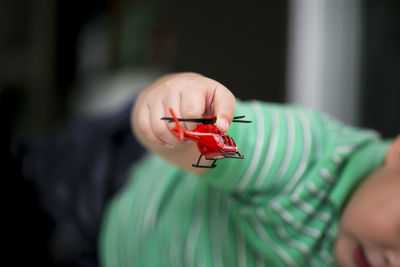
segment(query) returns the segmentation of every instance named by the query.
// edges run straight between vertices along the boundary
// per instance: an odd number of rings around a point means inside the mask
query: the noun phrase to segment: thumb
[[[221,132],[226,133],[228,130],[233,119],[235,111],[235,107],[236,101],[234,96],[227,88],[220,84],[219,83],[215,90],[213,102],[213,107],[214,113],[217,118],[216,125]]]

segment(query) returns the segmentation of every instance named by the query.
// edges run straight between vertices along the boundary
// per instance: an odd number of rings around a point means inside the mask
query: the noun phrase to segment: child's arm
[[[179,143],[175,134],[170,131],[173,125],[160,118],[165,116],[170,117],[169,108],[173,109],[177,117],[186,118],[196,118],[203,117],[204,114],[217,116],[216,126],[223,132],[227,131],[234,115],[235,107],[235,99],[233,95],[226,87],[215,81],[195,73],[180,73],[167,75],[157,80],[146,88],[139,96],[132,111],[131,120],[133,131],[139,141],[147,148],[151,151],[161,156],[171,163],[183,169],[193,172],[200,172],[202,169],[192,168],[191,164],[197,160],[199,154],[195,142],[187,142]],[[193,129],[196,124],[190,123],[182,123],[183,129]]]

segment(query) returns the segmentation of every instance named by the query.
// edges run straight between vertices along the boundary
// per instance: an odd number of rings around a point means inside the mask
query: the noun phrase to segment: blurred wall
[[[298,1],[290,0],[289,17],[288,83],[287,101],[303,105],[329,113],[348,123],[377,130],[385,137],[393,137],[400,134],[400,38],[400,2],[395,0],[370,0],[366,1],[352,0],[329,1],[311,0]]]
[[[78,1],[26,0],[7,1],[3,0],[1,4],[2,31],[0,35],[1,72],[0,76],[1,98],[16,109],[9,121],[15,125],[12,132],[27,135],[42,135],[67,122],[72,116],[79,117],[86,114],[87,110],[96,110],[96,103],[118,95],[125,95],[118,90],[128,90],[126,83],[131,81],[136,92],[154,77],[162,73],[174,71],[193,71],[202,73],[223,83],[242,99],[262,99],[270,101],[283,102],[285,97],[287,16],[287,1],[255,1],[250,3],[206,0],[201,2],[142,0],[131,1],[125,0]],[[136,83],[131,77],[146,77]],[[119,101],[110,100],[118,105],[122,105]]]
[[[124,73],[126,80],[137,90],[143,87],[146,79],[140,80],[138,76],[155,78],[157,74],[168,72],[195,71],[218,80],[230,89],[241,99],[260,99],[278,102],[283,102],[285,97],[287,16],[287,1],[258,1],[250,3],[218,1],[186,2],[174,0],[157,4],[151,1],[122,1],[120,7],[116,8],[112,18],[114,22],[113,43],[113,59],[114,73],[113,77],[101,70],[93,75],[82,72],[79,78],[79,86],[86,84],[93,89],[83,88],[78,93],[88,92],[82,95],[87,99],[91,99],[89,91],[99,93],[94,97],[99,101],[99,94],[110,90],[104,87],[117,76],[120,83],[113,86],[114,93],[123,81],[120,74]],[[85,26],[80,38],[85,43],[93,33],[93,26],[105,24],[107,20],[102,17],[89,27]],[[81,49],[79,59],[85,59],[85,55],[94,54],[92,45],[80,45],[86,48],[90,53]],[[87,83],[87,77],[94,78],[91,82]],[[85,107],[93,106],[87,100]],[[113,102],[109,94],[107,98]],[[98,62],[96,66],[104,65]],[[83,96],[78,94],[78,99]]]
[[[285,99],[287,35],[287,1],[252,1],[248,2],[238,1],[213,1],[207,0],[196,3],[192,2],[184,2],[174,6],[173,16],[177,22],[180,40],[176,63],[174,69],[178,71],[193,70],[209,76],[221,82],[242,99],[259,99],[267,101],[283,102]]]
[[[15,130],[17,122],[17,115],[27,114],[33,120],[23,120],[26,129],[30,129],[33,127],[43,128],[51,118],[51,114],[47,111],[54,109],[53,100],[55,89],[55,46],[56,42],[55,33],[55,2],[46,0],[41,1],[23,0],[18,0],[14,1],[0,1],[0,18],[1,22],[0,33],[0,97],[2,109],[8,113],[4,122]]]
[[[340,0],[336,1],[322,0],[307,0],[301,1],[291,0],[290,5],[290,26],[288,72],[288,101],[322,111],[326,112],[350,124],[359,124],[360,70],[361,47],[360,42],[362,28],[361,19],[362,6],[360,0]]]
[[[9,113],[4,119],[6,133],[42,134],[65,122],[74,114],[78,118],[85,108],[107,100],[112,95],[125,96],[133,77],[146,77],[136,83],[136,92],[145,86],[146,82],[163,73],[173,71],[194,71],[202,73],[222,82],[242,99],[259,99],[278,102],[289,101],[311,106],[328,112],[348,122],[376,128],[388,136],[396,134],[399,114],[396,102],[398,98],[399,2],[395,0],[342,1],[255,1],[251,3],[230,2],[205,0],[200,3],[180,1],[137,1],[119,0],[83,1],[24,0],[4,1],[0,3],[1,26],[0,35],[0,97],[3,114]],[[92,103],[82,99],[93,99]]]
[[[361,110],[361,121],[363,126],[376,129],[386,137],[394,137],[400,134],[400,1],[394,0],[386,0],[382,1],[374,0],[366,0],[364,6],[364,12],[363,25],[364,31],[362,45],[362,70],[361,99],[362,105]]]

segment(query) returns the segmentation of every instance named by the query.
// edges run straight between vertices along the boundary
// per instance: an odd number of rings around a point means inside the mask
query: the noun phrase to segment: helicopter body
[[[238,152],[238,149],[234,141],[231,137],[220,132],[214,124],[200,124],[192,131],[184,131],[184,138],[197,142],[197,146],[201,154],[206,157],[206,159],[212,160],[217,159],[221,159],[225,158],[225,153],[231,156],[235,156]]]
[[[214,168],[216,160],[227,158],[243,159],[244,157],[240,154],[236,144],[231,136],[221,133],[214,124],[216,120],[216,116],[211,116],[199,119],[178,119],[173,112],[171,108],[170,111],[172,118],[165,117],[160,119],[167,120],[170,122],[175,122],[175,127],[170,130],[176,133],[179,141],[183,141],[183,138],[196,142],[198,149],[201,154],[198,160],[197,164],[192,164],[193,167],[204,168]],[[200,122],[194,130],[183,130],[180,126],[179,121]],[[203,155],[208,160],[214,160],[214,162],[209,166],[199,164]],[[233,122],[250,122],[246,121],[238,120],[238,118],[243,118],[244,116],[234,118]]]

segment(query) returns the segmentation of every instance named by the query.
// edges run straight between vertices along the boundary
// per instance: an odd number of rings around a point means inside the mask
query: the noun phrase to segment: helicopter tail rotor
[[[184,134],[184,133],[177,118],[174,113],[172,109],[173,108],[169,108],[169,110],[172,116],[173,121],[175,122],[175,126],[172,130],[178,134],[178,141],[181,142],[182,142]]]

